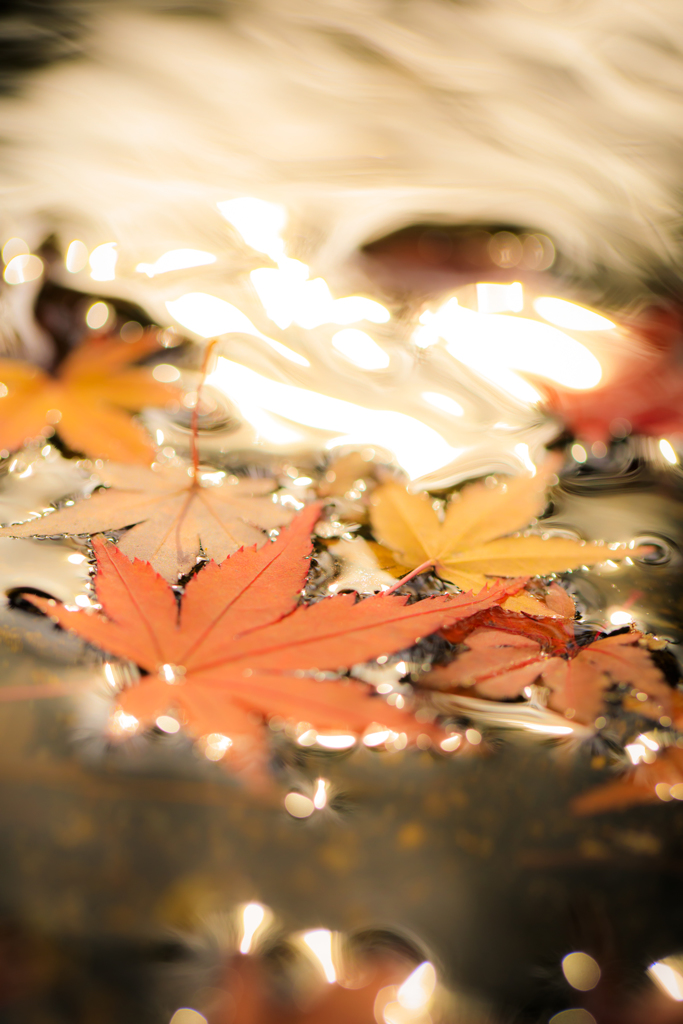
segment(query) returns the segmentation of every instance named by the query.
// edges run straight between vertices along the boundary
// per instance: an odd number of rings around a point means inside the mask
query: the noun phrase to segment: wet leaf
[[[486,627],[520,635],[536,641],[546,651],[557,654],[566,654],[575,642],[573,619],[535,618],[522,613],[512,612],[503,607],[492,607],[441,632],[453,644],[462,643],[475,629]]]
[[[507,599],[504,604],[505,609],[511,612],[519,612],[533,617],[564,619],[573,620],[577,609],[572,598],[562,587],[553,582],[541,597],[533,596],[527,591],[523,591]]]
[[[465,590],[481,588],[489,577],[546,575],[632,554],[624,545],[622,551],[613,551],[600,543],[585,543],[561,537],[509,536],[527,526],[545,507],[547,486],[558,465],[553,458],[533,477],[520,477],[490,486],[483,482],[469,485],[450,500],[442,523],[427,494],[412,494],[394,481],[380,486],[373,494],[371,518],[376,538],[395,561],[393,571],[399,574],[430,563],[438,575]],[[534,604],[536,614],[542,614],[541,604]],[[529,610],[521,605],[510,610]]]
[[[190,466],[172,464],[158,465],[153,468],[108,464],[98,474],[110,487],[74,504],[25,523],[0,529],[0,537],[36,537],[91,534],[133,526],[120,540],[119,547],[128,556],[151,562],[154,569],[172,583],[194,567],[201,552],[219,562],[243,545],[263,544],[266,539],[264,532],[290,522],[293,513],[272,500],[271,493],[276,484],[267,478],[238,478],[210,472],[195,474]]]
[[[257,548],[243,548],[219,565],[212,562],[197,573],[186,586],[180,610],[173,591],[146,561],[131,561],[114,546],[95,540],[98,567],[96,589],[102,612],[75,611],[36,596],[29,599],[58,623],[109,653],[135,662],[148,676],[120,696],[121,710],[145,727],[170,709],[177,709],[193,735],[223,734],[240,754],[247,749],[262,757],[266,750],[264,723],[274,714],[296,722],[305,721],[317,729],[345,729],[359,734],[374,721],[412,738],[429,730],[406,713],[384,703],[364,684],[344,679],[316,679],[317,671],[342,671],[350,666],[406,647],[441,627],[501,600],[516,584],[496,584],[479,594],[431,598],[408,605],[405,597],[380,595],[357,602],[355,595],[340,595],[309,606],[298,605],[312,547],[310,533],[320,509],[310,505],[275,542]]]
[[[70,448],[94,458],[107,458],[136,463],[150,463],[154,457],[154,449],[147,432],[129,415],[147,406],[164,405],[178,394],[177,389],[154,380],[149,369],[130,365],[159,349],[155,333],[149,332],[136,342],[128,344],[112,338],[93,338],[74,349],[59,366],[56,376],[51,376],[30,363],[11,359],[0,359],[0,379],[7,391],[0,399],[0,447],[13,451],[48,427],[55,428],[58,434]]]
[[[636,630],[598,640],[583,649],[570,661],[554,658],[545,663],[543,670],[543,682],[551,691],[548,705],[555,710],[590,725],[601,712],[604,701],[604,693],[615,685],[620,684],[633,686],[650,697],[655,704],[657,716],[666,714],[671,705],[671,691],[662,673],[653,662],[647,649],[639,645],[642,634]]]
[[[447,665],[433,669],[421,680],[421,684],[431,688],[452,691],[470,687],[477,696],[495,700],[509,699],[522,695],[526,686],[538,681],[549,690],[548,707],[575,721],[592,725],[603,709],[605,692],[620,684],[635,686],[652,700],[649,708],[641,704],[644,712],[659,716],[671,710],[671,690],[645,648],[639,645],[641,634],[636,631],[605,638],[581,649],[570,659],[548,656],[537,638],[519,632],[506,632],[502,629],[478,628],[463,639],[468,649]]]
[[[440,689],[473,688],[477,696],[498,700],[516,697],[538,678],[543,668],[544,655],[539,644],[532,639],[494,629],[479,629],[468,636],[466,642],[468,649],[447,666],[437,668],[428,673],[421,682],[431,688]]]

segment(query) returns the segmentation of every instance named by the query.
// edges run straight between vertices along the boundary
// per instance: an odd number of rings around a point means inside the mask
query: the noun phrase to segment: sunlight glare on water
[[[246,414],[250,404],[287,418],[295,416],[298,423],[335,433],[337,437],[326,446],[333,447],[339,444],[381,445],[394,452],[399,463],[413,479],[452,461],[461,450],[451,447],[440,434],[415,418],[392,410],[374,410],[323,394],[275,381],[224,357],[219,357],[214,371],[207,378],[207,383],[220,389]]]
[[[321,967],[328,983],[335,983],[337,976],[332,952],[333,940],[332,933],[327,929],[320,928],[312,930],[303,934],[302,940],[313,954]]]
[[[674,1001],[679,1002],[683,1001],[683,973],[665,960],[652,963],[648,969],[648,974],[665,993]]]

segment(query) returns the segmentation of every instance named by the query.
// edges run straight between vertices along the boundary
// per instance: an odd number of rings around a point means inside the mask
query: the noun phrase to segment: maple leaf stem
[[[383,592],[383,596],[387,596],[393,594],[395,591],[418,575],[433,568],[435,564],[435,559],[431,559],[424,562],[398,581],[391,587],[387,590]]]
[[[201,378],[197,389],[196,400],[192,413],[191,426],[191,449],[194,479],[197,480],[199,465],[199,456],[197,439],[198,435],[198,427],[199,409],[201,394],[203,388],[205,384],[210,358],[213,350],[218,340],[216,337],[206,347],[201,368]]]
[[[196,466],[194,469],[194,477],[192,485],[188,492],[187,497],[178,516],[175,530],[176,548],[176,552],[179,565],[182,559],[181,529],[191,504],[197,493],[197,483]]]

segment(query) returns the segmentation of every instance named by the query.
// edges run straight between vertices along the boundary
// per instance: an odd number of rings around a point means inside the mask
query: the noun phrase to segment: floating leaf
[[[136,342],[128,344],[113,338],[93,338],[74,349],[59,366],[55,376],[51,376],[30,363],[11,359],[0,359],[0,380],[4,386],[4,397],[0,397],[0,448],[14,451],[48,427],[53,428],[70,448],[94,458],[108,458],[137,463],[150,463],[154,457],[154,449],[145,430],[129,415],[147,406],[164,405],[178,394],[177,389],[155,381],[148,369],[130,365],[159,349],[155,332],[149,332]]]
[[[74,504],[23,524],[2,528],[0,537],[42,537],[63,534],[94,534],[134,525],[120,540],[119,547],[128,556],[151,562],[154,569],[171,582],[194,567],[201,552],[219,562],[243,545],[262,544],[267,540],[263,531],[278,527],[290,521],[293,513],[271,499],[274,481],[263,478],[242,478],[208,471],[195,474],[192,467],[156,464],[154,468],[108,464],[98,474],[110,487]]]
[[[405,597],[380,595],[357,602],[355,595],[340,595],[309,606],[296,606],[306,578],[311,547],[310,532],[320,511],[317,505],[306,508],[273,544],[241,549],[219,565],[212,561],[188,582],[179,610],[174,592],[147,562],[131,561],[115,547],[96,539],[94,544],[98,565],[96,589],[102,612],[77,611],[39,597],[28,598],[57,622],[111,654],[134,661],[148,676],[120,696],[121,711],[145,727],[170,709],[177,709],[194,735],[221,734],[242,751],[249,746],[257,755],[265,752],[263,722],[276,715],[320,729],[346,729],[358,734],[375,722],[412,738],[429,731],[405,712],[385,704],[364,684],[344,679],[317,679],[315,672],[343,671],[350,666],[406,647],[443,626],[498,602],[521,583],[496,584],[479,594],[430,598],[407,605]]]
[[[541,598],[533,596],[526,591],[521,591],[516,595],[507,599],[504,604],[505,609],[512,612],[520,612],[530,616],[546,618],[567,619],[573,620],[576,612],[575,604],[571,596],[561,587],[557,583],[552,583]]]
[[[489,577],[546,575],[632,554],[624,544],[618,553],[599,543],[585,543],[561,537],[507,536],[528,526],[531,520],[542,513],[546,503],[545,491],[558,464],[551,458],[535,477],[521,477],[489,486],[483,482],[470,485],[450,499],[442,523],[427,494],[412,494],[394,481],[376,488],[372,501],[371,519],[376,538],[389,551],[398,575],[421,566],[432,566],[438,575],[465,590],[480,589]],[[540,605],[534,605],[536,614],[543,614]],[[386,561],[381,567],[392,570]]]

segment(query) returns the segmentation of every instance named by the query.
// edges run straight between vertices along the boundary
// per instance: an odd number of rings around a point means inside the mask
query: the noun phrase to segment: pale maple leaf
[[[550,459],[534,477],[518,477],[490,486],[483,482],[471,484],[450,499],[442,523],[427,494],[413,494],[395,482],[386,483],[375,490],[372,498],[371,519],[376,538],[393,556],[396,576],[420,568],[432,567],[439,576],[464,590],[481,589],[489,577],[542,576],[633,554],[624,544],[618,551],[601,543],[588,543],[560,537],[543,537],[539,535],[508,536],[523,529],[545,509],[548,484],[557,467],[556,460]],[[539,615],[559,614],[525,592],[505,603],[510,610]],[[392,571],[386,563],[380,566]]]
[[[636,631],[604,638],[582,648],[572,658],[548,657],[539,642],[531,637],[496,629],[478,629],[465,638],[468,650],[455,658],[450,664],[432,669],[421,681],[422,685],[441,690],[472,688],[478,696],[495,700],[509,699],[521,695],[526,687],[538,681],[549,690],[548,707],[582,723],[592,724],[603,708],[605,693],[617,685],[634,686],[651,698],[650,714],[659,716],[671,710],[671,690],[645,648],[639,645],[642,634]]]
[[[391,575],[381,570],[368,542],[361,537],[356,536],[351,539],[339,539],[327,545],[327,549],[341,564],[334,581],[328,585],[329,593],[353,590],[361,594],[368,594],[392,588],[395,582]]]
[[[154,457],[154,448],[147,433],[129,414],[148,406],[164,405],[180,394],[176,388],[156,381],[148,368],[130,365],[160,349],[155,332],[149,332],[132,344],[117,339],[98,337],[83,343],[72,351],[59,365],[54,376],[25,361],[0,358],[0,379],[6,391],[0,399],[0,448],[13,451],[48,427],[54,428],[69,448],[95,458],[109,458],[136,463],[150,463]]]
[[[309,505],[275,541],[258,548],[242,548],[219,565],[211,561],[187,583],[180,607],[172,589],[147,562],[131,561],[115,547],[96,539],[94,544],[98,565],[94,586],[103,611],[74,610],[38,596],[29,599],[61,625],[109,653],[135,662],[147,674],[139,684],[120,694],[120,710],[145,727],[169,709],[178,709],[193,735],[219,734],[230,738],[234,747],[265,751],[264,722],[276,715],[295,722],[305,721],[317,730],[340,729],[360,733],[373,722],[411,738],[430,731],[406,712],[385,704],[367,685],[352,680],[315,678],[315,672],[343,671],[351,665],[405,648],[442,626],[494,604],[523,583],[496,584],[481,593],[430,598],[407,605],[405,597],[380,595],[356,602],[355,594],[331,597],[309,606],[297,605],[309,566],[310,532],[321,509]]]
[[[679,799],[683,798],[683,749],[671,747],[659,754],[652,763],[641,763],[629,769],[626,773],[602,786],[596,787],[580,795],[572,801],[571,807],[575,814],[587,815],[622,809],[641,803],[657,803],[674,799],[671,793],[672,787],[677,787],[676,795]]]
[[[172,583],[194,567],[201,552],[219,562],[243,545],[262,544],[267,540],[264,532],[290,522],[293,513],[271,499],[276,484],[269,478],[240,478],[214,472],[195,472],[191,466],[158,463],[153,468],[107,464],[97,473],[110,487],[76,503],[27,522],[1,529],[0,537],[37,537],[94,534],[135,525],[120,538],[119,547],[126,555],[151,562],[154,569]]]

